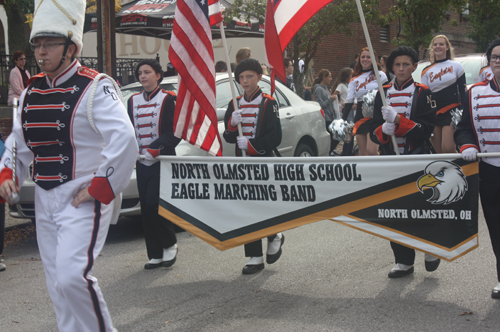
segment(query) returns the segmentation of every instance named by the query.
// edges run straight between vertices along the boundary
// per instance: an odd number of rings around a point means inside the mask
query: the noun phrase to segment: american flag
[[[284,82],[286,82],[283,59],[283,52],[293,37],[304,24],[322,8],[334,0],[268,0],[266,12],[265,27],[265,46],[267,63],[274,73]]]
[[[221,7],[218,0],[178,0],[174,16],[174,21],[169,51],[169,59],[179,74],[179,80],[177,98],[174,120],[174,135],[185,140],[215,156],[222,156],[222,145],[218,130],[218,124],[216,112],[216,100],[215,67],[210,26],[222,21]]]

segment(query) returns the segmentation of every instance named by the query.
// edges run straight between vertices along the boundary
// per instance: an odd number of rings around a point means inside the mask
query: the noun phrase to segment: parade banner
[[[459,154],[449,154],[454,158],[440,159],[441,155],[356,157],[270,158],[161,157],[160,214],[220,250],[224,250],[257,240],[273,234],[317,221],[328,219],[436,256],[451,262],[478,246],[477,230],[478,212],[478,162],[470,163],[458,158]]]

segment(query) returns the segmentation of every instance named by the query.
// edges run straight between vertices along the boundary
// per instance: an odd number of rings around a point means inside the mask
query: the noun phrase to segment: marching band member
[[[380,145],[382,155],[391,155],[395,154],[390,135],[395,135],[400,154],[430,154],[427,142],[434,128],[435,118],[435,111],[432,107],[430,100],[431,93],[427,86],[413,82],[412,74],[418,66],[418,54],[409,46],[400,46],[392,51],[387,61],[387,67],[395,76],[395,80],[383,87],[388,106],[382,106],[380,91],[376,94],[371,131],[371,138],[375,143]],[[391,241],[396,264],[389,273],[389,278],[399,278],[414,272],[415,250]],[[427,272],[436,270],[440,262],[437,257],[425,254],[425,265]]]
[[[462,117],[457,127],[454,137],[463,159],[470,161],[476,160],[478,152],[500,152],[500,133],[498,129],[500,125],[500,39],[496,39],[489,47],[486,54],[494,76],[490,81],[484,81],[473,85],[468,91]],[[500,158],[487,157],[480,160],[479,165],[479,192],[485,220],[488,227],[493,249],[496,258],[497,280],[500,281]],[[500,299],[500,283],[491,292],[492,298]]]
[[[173,127],[176,96],[174,92],[161,89],[160,85],[163,75],[162,67],[156,60],[148,59],[140,62],[137,66],[135,73],[137,78],[143,86],[143,91],[132,96],[128,101],[128,112],[135,129],[140,152],[145,155],[145,159],[136,162],[137,183],[140,199],[142,220],[148,257],[150,261],[144,265],[144,269],[153,269],[161,266],[170,267],[175,263],[177,252],[177,241],[173,224],[158,214],[159,202],[160,174],[160,161],[154,158],[159,155],[176,155],[175,148],[181,140],[173,135]]]
[[[434,148],[437,153],[456,153],[456,147],[453,138],[454,129],[452,125],[452,120],[451,111],[460,107],[465,96],[466,83],[464,67],[458,62],[453,60],[454,55],[452,46],[448,39],[445,35],[439,35],[434,37],[429,46],[431,64],[422,70],[421,79],[421,83],[429,87],[432,92],[433,99],[436,103],[436,123],[431,141]]]
[[[262,76],[262,68],[257,60],[249,58],[241,61],[237,66],[235,72],[235,79],[243,88],[244,94],[238,97],[238,110],[234,110],[233,100],[229,102],[224,120],[225,125],[224,138],[226,142],[235,144],[236,155],[241,156],[241,150],[245,150],[248,156],[258,156],[269,157],[273,156],[273,152],[281,142],[282,134],[278,105],[274,98],[262,92],[258,84]],[[264,269],[263,249],[261,239],[245,245],[245,257],[251,257],[242,270],[242,274],[252,274]],[[282,247],[285,238],[283,234],[279,233],[268,237],[268,244],[266,262],[271,265],[278,260],[282,253]],[[238,123],[241,123],[243,136],[238,136]]]
[[[356,110],[354,121],[355,125],[352,131],[356,136],[360,156],[373,155],[378,155],[378,147],[374,142],[369,139],[370,123],[371,118],[363,116],[362,110],[363,96],[371,90],[378,89],[378,85],[375,74],[373,70],[372,62],[369,50],[367,47],[363,48],[355,66],[348,88],[348,96],[343,111],[342,118],[346,121],[352,108]],[[379,70],[380,79],[383,83],[387,82],[387,77],[385,73]],[[357,106],[353,108],[355,99],[357,99]],[[377,66],[381,66],[377,61]]]
[[[12,144],[15,137],[17,148],[16,181],[21,186],[26,176],[28,167],[33,161],[33,180],[35,184],[35,213],[37,224],[37,239],[46,277],[48,291],[54,305],[59,331],[92,331],[109,332],[114,331],[110,315],[95,277],[91,275],[95,260],[103,247],[110,225],[121,205],[120,193],[128,184],[138,151],[133,131],[125,109],[118,96],[113,83],[107,78],[99,79],[97,72],[82,66],[75,58],[82,48],[85,0],[67,0],[49,1],[37,0],[30,40],[35,57],[43,72],[31,78],[27,88],[21,95],[18,111],[18,118],[6,143],[7,149],[2,159],[0,178],[0,196],[6,200],[15,192],[19,192],[19,187],[12,179]],[[93,108],[88,108],[88,101],[93,102]]]

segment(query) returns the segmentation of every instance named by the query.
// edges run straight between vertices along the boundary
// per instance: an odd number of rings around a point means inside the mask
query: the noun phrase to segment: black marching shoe
[[[163,261],[159,264],[163,267],[171,267],[176,262],[176,258],[175,256],[172,260],[164,261]]]
[[[398,278],[403,277],[407,275],[412,274],[414,271],[414,267],[412,266],[406,270],[401,267],[400,264],[396,264],[396,266],[392,269],[391,270],[388,275],[389,278]]]
[[[267,254],[266,257],[266,261],[268,264],[272,264],[276,262],[280,257],[282,253],[282,247],[284,243],[285,239],[284,235],[282,233],[281,235],[281,240],[280,247],[277,253],[272,255]]]
[[[153,269],[158,268],[162,266],[162,259],[151,259],[149,262],[144,265],[144,269]]]
[[[491,297],[495,299],[500,299],[500,284],[499,284],[492,290]]]
[[[242,274],[253,274],[258,272],[264,269],[264,263],[260,263],[262,264],[249,265],[245,265],[243,269],[242,270]]]
[[[440,264],[441,259],[436,259],[438,260],[430,261],[425,260],[425,267],[426,271],[427,271],[431,272],[436,270]]]

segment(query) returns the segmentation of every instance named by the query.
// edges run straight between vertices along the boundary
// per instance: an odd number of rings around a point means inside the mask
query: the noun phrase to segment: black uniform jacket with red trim
[[[158,125],[155,129],[158,131],[158,138],[150,143],[146,150],[154,157],[158,155],[176,155],[175,149],[181,139],[173,135],[174,116],[176,96],[175,92],[163,90],[159,85],[156,89],[149,93],[143,91],[132,96],[127,102],[127,109],[129,117],[136,130],[136,135],[138,130],[137,126],[139,125],[136,119],[135,111],[138,105],[134,105],[134,100],[137,104],[141,102],[146,103],[156,97],[161,92],[166,96],[163,100],[160,110]],[[140,151],[141,153],[145,153],[145,151]]]
[[[279,115],[279,111],[277,103],[271,96],[263,93],[259,87],[248,99],[244,94],[238,98],[238,103],[241,98],[244,98],[248,101],[254,100],[261,94],[263,99],[260,105],[256,128],[255,137],[248,140],[250,144],[247,155],[252,156],[273,156],[273,150],[281,143],[282,135],[282,130]],[[230,126],[230,121],[234,108],[233,101],[230,101],[227,108],[224,119],[225,129],[223,136],[227,143],[237,143],[238,132],[237,127]],[[242,156],[241,151],[236,144],[236,156]]]
[[[489,81],[485,81],[474,84],[467,92],[466,97],[467,102],[465,102],[461,119],[457,127],[454,135],[454,139],[459,151],[461,152],[469,147],[474,147],[480,152],[497,152],[495,151],[485,151],[488,149],[485,145],[478,142],[478,134],[475,130],[482,130],[479,124],[484,124],[488,127],[492,127],[491,122],[496,122],[500,116],[500,107],[497,108],[496,104],[500,104],[500,97],[495,96],[494,93],[500,93],[500,86],[494,77]],[[481,121],[481,116],[478,116],[473,119],[471,117],[471,103],[472,105],[471,95],[475,95],[476,103],[484,98],[487,100],[487,105],[484,105],[485,108],[480,108],[481,112],[489,108],[493,110],[498,109],[498,113],[493,116],[490,115],[490,123],[486,120]],[[477,89],[486,90],[485,93],[478,93]],[[496,150],[494,147],[489,150]],[[487,93],[492,91],[493,89],[493,93]],[[498,146],[498,144],[493,145]]]
[[[395,137],[405,137],[404,150],[404,154],[423,154],[428,153],[428,141],[434,129],[436,114],[435,109],[431,107],[431,92],[424,84],[415,83],[411,78],[399,87],[395,81],[383,87],[385,93],[387,98],[387,92],[390,88],[395,87],[391,90],[408,92],[410,86],[416,87],[411,94],[410,105],[408,105],[408,116],[400,112],[400,123],[396,124]],[[382,133],[382,126],[385,121],[382,116],[381,110],[383,106],[379,90],[376,96],[375,100],[372,124],[370,131],[370,136],[373,142],[380,144],[381,154],[386,155],[395,154],[390,136]]]

